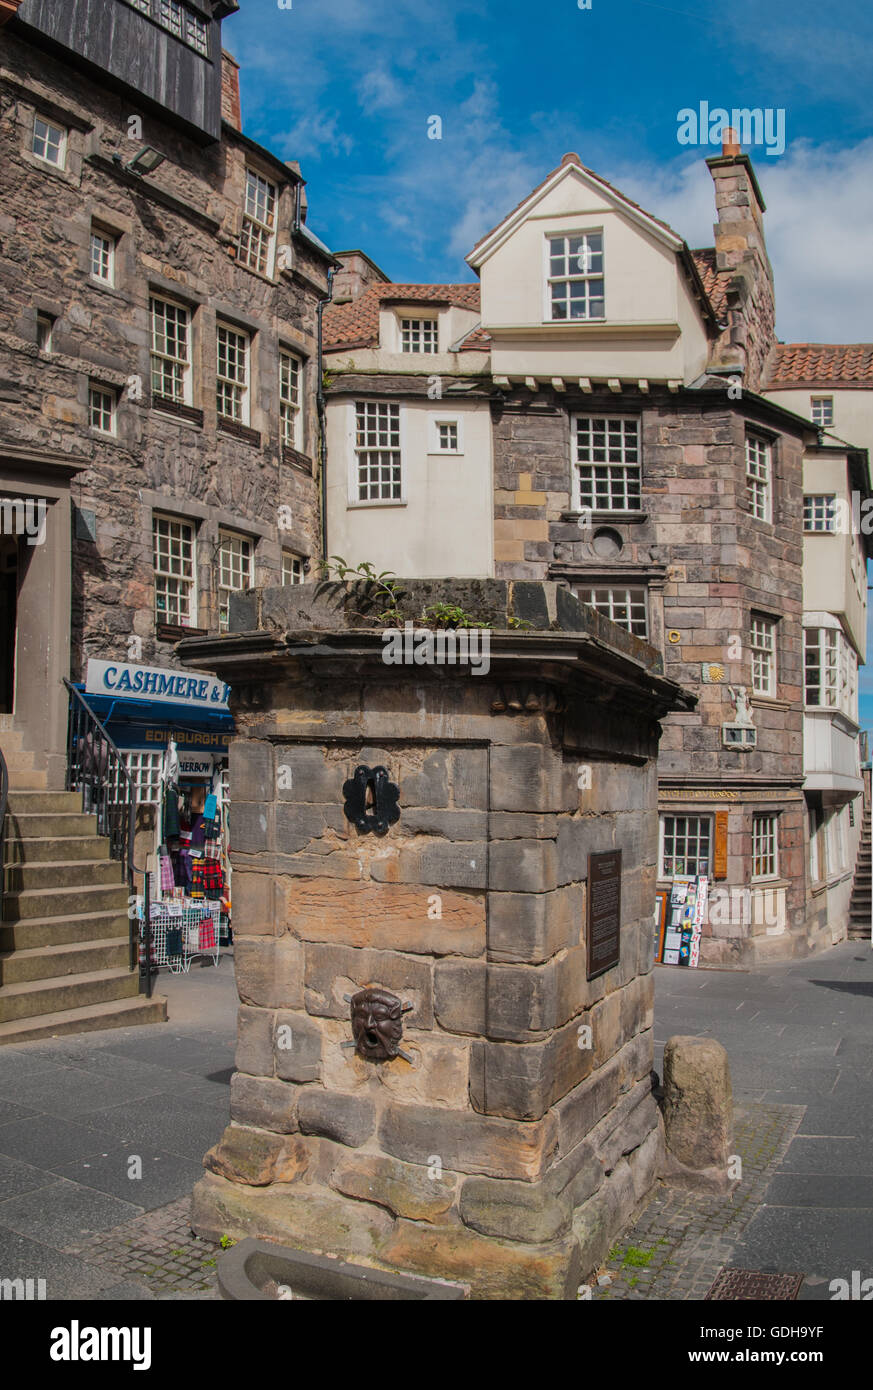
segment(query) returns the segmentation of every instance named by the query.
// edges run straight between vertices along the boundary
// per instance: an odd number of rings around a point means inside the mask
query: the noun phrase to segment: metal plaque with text
[[[616,850],[588,855],[588,921],[587,944],[587,979],[593,979],[618,963],[620,958],[621,892],[621,872],[622,850]]]

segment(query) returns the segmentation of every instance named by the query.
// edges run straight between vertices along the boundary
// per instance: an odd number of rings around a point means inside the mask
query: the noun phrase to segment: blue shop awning
[[[212,710],[185,704],[177,704],[147,699],[129,699],[117,696],[85,693],[84,684],[75,685],[115,741],[119,741],[118,735],[128,732],[132,735],[139,729],[166,730],[168,738],[173,732],[198,734],[206,732],[224,736],[223,742],[233,734],[235,727],[232,715],[226,711]]]

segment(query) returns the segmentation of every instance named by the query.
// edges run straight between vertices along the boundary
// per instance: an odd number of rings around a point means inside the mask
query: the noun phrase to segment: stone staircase
[[[871,807],[869,799],[865,798],[861,835],[854,874],[852,896],[850,902],[848,933],[849,939],[863,939],[870,941],[873,934],[873,902],[871,902]]]
[[[10,786],[6,824],[3,910],[0,925],[0,1046],[62,1035],[166,1020],[166,1000],[159,996],[148,999],[139,993],[139,973],[129,970],[128,891],[120,862],[109,858],[109,840],[97,834],[96,815],[82,814],[80,793],[49,790],[10,729],[0,735],[9,770]]]

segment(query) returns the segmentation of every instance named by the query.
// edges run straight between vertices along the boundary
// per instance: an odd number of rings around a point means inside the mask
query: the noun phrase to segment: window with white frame
[[[115,418],[116,396],[114,391],[91,384],[89,388],[89,423],[91,428],[106,434],[115,434]]]
[[[752,667],[752,689],[755,694],[766,696],[775,696],[777,692],[776,663],[776,624],[774,620],[766,617],[753,615],[751,625],[751,637],[750,644]]]
[[[282,585],[295,585],[305,583],[304,557],[288,550],[282,550]]]
[[[208,56],[208,24],[204,18],[180,0],[127,0],[134,8],[154,19],[157,23],[193,48],[203,56]]]
[[[686,815],[665,815],[660,818],[661,832],[660,879],[667,879],[687,875],[709,875],[711,867],[711,851],[712,821],[710,816]]]
[[[752,877],[756,879],[777,877],[778,873],[778,816],[774,814],[762,814],[753,816],[753,870]]]
[[[832,396],[812,396],[811,401],[811,418],[816,425],[823,428],[832,426],[834,422],[834,402]]]
[[[153,297],[150,300],[151,326],[151,378],[153,395],[181,404],[190,403],[190,316],[187,308],[175,302]]]
[[[603,234],[591,233],[548,237],[548,273],[547,280],[551,320],[587,320],[604,318]]]
[[[195,529],[193,524],[175,518],[155,515],[153,519],[153,545],[155,580],[155,614],[157,623],[184,627],[195,626],[194,616],[196,612],[196,566]]]
[[[283,350],[280,354],[280,424],[282,445],[300,451],[302,434],[301,390],[302,364],[299,358]]]
[[[818,628],[806,627],[804,632],[805,684],[805,705],[817,707],[836,708],[839,700],[840,634],[836,628]]]
[[[647,614],[646,591],[644,587],[622,588],[606,588],[577,586],[574,590],[579,601],[592,607],[618,625],[641,638],[647,638]]]
[[[238,263],[267,276],[272,274],[273,249],[275,229],[277,192],[276,186],[251,168],[247,168],[242,225],[238,250]]]
[[[92,228],[90,239],[90,271],[92,278],[110,286],[114,285],[115,271],[115,251],[116,243],[114,238],[98,229]]]
[[[34,124],[32,138],[32,152],[38,158],[55,167],[63,168],[65,163],[67,136],[66,130],[44,119],[37,114],[34,118]]]
[[[37,346],[39,351],[49,353],[52,349],[52,339],[54,319],[50,314],[37,313]]]
[[[809,861],[810,881],[814,883],[820,880],[822,876],[820,868],[819,839],[819,833],[822,821],[822,812],[818,807],[810,806],[808,811],[809,833]]]
[[[463,452],[463,445],[461,421],[458,417],[447,417],[429,416],[428,421],[429,442],[427,451],[432,454],[448,454],[457,455]]]
[[[216,396],[218,417],[248,426],[249,420],[248,357],[249,341],[248,336],[233,329],[226,325],[219,323],[216,330],[217,346],[217,385]]]
[[[123,751],[123,757],[135,791],[138,804],[158,804],[161,799],[161,772],[163,755],[160,751]]]
[[[752,515],[757,519],[767,522],[772,520],[771,479],[771,445],[767,440],[755,435],[746,435],[746,472],[747,494],[749,499]]]
[[[803,503],[804,507],[804,531],[812,533],[833,533],[836,528],[836,496],[831,494],[804,495]]]
[[[208,26],[206,20],[191,10],[186,8],[185,17],[185,42],[203,56],[208,56]]]
[[[400,441],[400,409],[398,404],[368,401],[355,403],[355,414],[356,501],[383,501],[402,500],[402,463]]]
[[[637,418],[576,416],[575,420],[576,492],[575,506],[600,511],[637,511],[640,507],[641,473],[640,456],[640,422]]]
[[[403,353],[424,353],[433,354],[438,351],[438,322],[436,318],[401,318],[401,347]]]
[[[229,596],[231,592],[242,592],[253,585],[252,560],[253,547],[250,539],[235,533],[221,531],[219,537],[219,572],[218,576],[219,598],[219,631],[226,631],[228,626]]]

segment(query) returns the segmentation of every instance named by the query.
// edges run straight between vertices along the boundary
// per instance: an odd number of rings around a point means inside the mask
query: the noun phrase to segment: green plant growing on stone
[[[325,581],[333,580],[342,583],[354,583],[363,581],[367,587],[365,591],[365,599],[372,607],[379,602],[388,605],[376,613],[358,611],[359,616],[376,621],[384,626],[399,620],[398,603],[403,594],[398,577],[388,570],[378,572],[372,562],[362,562],[353,567],[340,556],[334,555],[322,565],[321,573]]]
[[[222,1234],[220,1238],[219,1244],[222,1249],[227,1249],[237,1243],[235,1238],[233,1238],[226,1234]]]
[[[425,621],[429,620],[435,626],[460,629],[479,628],[490,628],[492,624],[481,621],[458,605],[454,605],[446,602],[438,601],[425,608],[422,617]]]
[[[654,1254],[654,1250],[647,1251],[631,1246],[625,1251],[622,1263],[623,1267],[647,1268],[650,1263]]]
[[[532,628],[530,621],[511,615],[507,619],[508,627],[512,629],[521,630]]]

